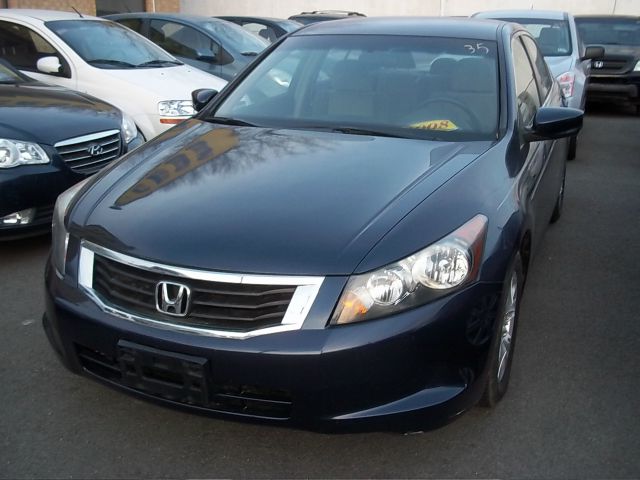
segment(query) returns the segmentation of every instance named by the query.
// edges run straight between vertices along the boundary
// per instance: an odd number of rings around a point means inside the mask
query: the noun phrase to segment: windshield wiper
[[[175,60],[152,60],[150,61],[144,62],[140,64],[136,65],[136,67],[140,68],[154,66],[178,65],[183,65],[183,63]]]
[[[231,118],[225,117],[210,117],[206,120],[212,123],[216,123],[226,125],[239,126],[243,126],[256,127],[257,125],[238,119]]]
[[[136,68],[136,65],[123,61],[118,60],[106,59],[91,59],[93,60],[89,60],[86,62],[92,65],[97,64],[101,64],[117,66],[121,66],[129,68]]]
[[[257,56],[259,54],[258,52],[250,51],[240,53],[244,56]]]
[[[399,138],[406,138],[405,136],[397,134],[392,133],[387,131],[383,131],[350,127],[326,127],[331,131],[341,133],[357,135],[365,135],[386,137]]]

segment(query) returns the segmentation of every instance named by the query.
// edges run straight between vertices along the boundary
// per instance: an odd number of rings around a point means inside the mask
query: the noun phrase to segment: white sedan
[[[220,90],[227,84],[225,80],[185,65],[142,36],[114,22],[96,17],[57,11],[12,9],[1,9],[0,14],[0,56],[33,78],[90,94],[111,103],[128,114],[136,124],[129,128],[137,128],[148,140],[195,113],[191,99],[191,91],[202,88]]]

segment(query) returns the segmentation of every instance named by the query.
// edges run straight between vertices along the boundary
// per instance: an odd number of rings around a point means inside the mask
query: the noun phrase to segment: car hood
[[[367,252],[413,208],[489,147],[490,142],[450,143],[293,130],[217,126],[194,119],[183,123],[140,148],[126,160],[115,165],[86,194],[74,209],[69,228],[85,239],[126,254],[162,263],[210,270],[249,273],[310,275],[343,275],[352,273]]]
[[[546,56],[545,59],[553,76],[556,77],[564,73],[572,70],[573,66],[573,57],[569,56]]]
[[[171,67],[159,68],[119,69],[103,69],[102,71],[105,75],[114,77],[123,82],[129,83],[157,95],[159,100],[174,100],[191,99],[191,91],[200,88],[211,88],[219,91],[227,84],[226,80],[186,65],[180,65]]]
[[[0,85],[0,137],[52,145],[61,140],[105,130],[121,128],[121,112],[111,105],[89,96],[60,87],[52,86],[37,82]]]

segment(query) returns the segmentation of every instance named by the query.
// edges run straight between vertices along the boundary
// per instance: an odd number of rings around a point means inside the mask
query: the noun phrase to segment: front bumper
[[[42,145],[51,159],[51,163],[43,165],[25,165],[14,168],[0,170],[0,218],[12,213],[32,208],[36,209],[35,219],[31,222],[23,225],[0,225],[0,240],[9,240],[47,233],[50,232],[54,204],[59,194],[84,179],[87,175],[74,172],[67,166],[52,147]],[[142,137],[137,136],[123,150],[122,155],[132,150],[143,143]]]
[[[634,104],[640,104],[640,74],[631,74],[627,75],[618,75],[602,76],[592,75],[588,86],[587,97],[589,101],[609,101],[622,102]]]
[[[494,308],[502,285],[479,283],[425,306],[384,319],[337,327],[303,327],[299,330],[263,335],[241,340],[201,336],[134,323],[105,313],[74,285],[60,278],[48,267],[46,275],[47,307],[43,323],[50,342],[67,368],[133,394],[168,405],[217,416],[272,422],[316,430],[357,429],[413,430],[437,427],[453,419],[477,402],[483,391],[490,338],[478,343],[471,327],[481,321],[493,333]],[[346,278],[326,278],[315,303],[308,318],[324,314],[334,308],[326,300],[343,287]]]

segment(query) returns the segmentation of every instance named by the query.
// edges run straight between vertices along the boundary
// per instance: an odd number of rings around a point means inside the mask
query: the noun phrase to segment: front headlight
[[[636,72],[640,72],[640,59],[635,65],[633,71]]]
[[[11,168],[21,165],[46,164],[51,161],[43,149],[38,144],[34,143],[7,139],[0,139],[0,168]]]
[[[191,100],[166,100],[158,103],[158,112],[160,116],[167,117],[192,116],[196,113]]]
[[[125,143],[130,143],[134,139],[135,139],[138,134],[136,125],[132,117],[123,112],[122,113],[122,123],[121,127]]]
[[[64,277],[69,235],[65,223],[65,219],[70,205],[75,197],[83,187],[91,178],[87,178],[60,194],[57,199],[55,204],[52,222],[52,263],[60,277]]]
[[[475,279],[478,273],[483,250],[487,224],[487,218],[483,215],[477,215],[452,233],[424,249],[404,259],[370,273],[352,276],[349,280],[338,303],[331,321],[332,324],[345,324],[382,317],[424,304],[455,289]]]
[[[557,81],[559,82],[562,92],[565,98],[569,98],[572,97],[574,92],[575,74],[571,72],[565,72],[557,77]]]

